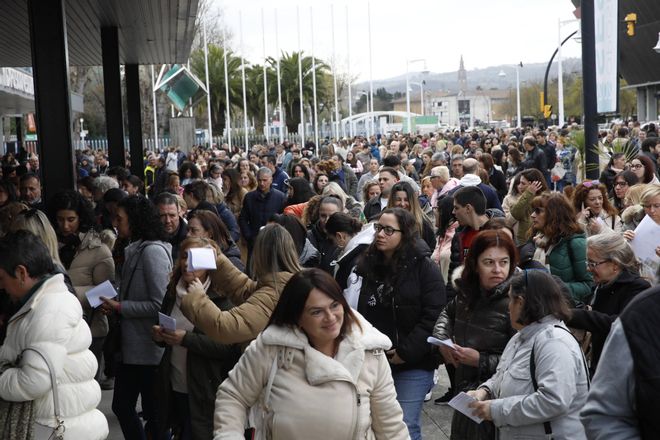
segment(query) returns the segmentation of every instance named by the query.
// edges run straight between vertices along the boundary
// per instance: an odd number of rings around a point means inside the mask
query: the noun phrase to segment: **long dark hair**
[[[75,212],[79,218],[79,231],[85,233],[92,229],[97,229],[97,223],[91,203],[78,192],[74,190],[67,190],[56,193],[51,200],[49,204],[49,216],[53,225],[57,226],[57,212],[63,210],[70,210]]]
[[[402,275],[399,267],[400,261],[406,261],[405,257],[415,246],[420,234],[414,216],[407,210],[400,208],[388,208],[381,212],[379,217],[385,214],[393,214],[396,218],[402,235],[399,247],[395,251],[391,259],[387,263],[382,252],[376,248],[376,239],[369,245],[358,264],[358,273],[376,280],[388,280],[393,281],[397,276]]]
[[[275,308],[272,313],[267,327],[273,325],[294,328],[298,326],[301,317],[310,292],[314,289],[318,289],[335,301],[339,302],[342,306],[344,313],[340,336],[349,335],[353,322],[362,330],[356,317],[344,297],[342,289],[330,275],[321,269],[315,268],[300,271],[296,273],[289,279],[282,292]]]
[[[222,173],[222,177],[227,177],[230,182],[230,186],[226,195],[228,199],[235,195],[237,198],[241,191],[240,180],[240,171],[234,168],[225,168]]]
[[[292,178],[287,181],[287,185],[293,189],[293,196],[288,199],[288,205],[293,205],[307,202],[311,198],[316,194],[312,190],[309,181],[303,178],[297,177],[299,178]]]
[[[545,208],[545,223],[541,231],[548,240],[548,245],[557,243],[562,238],[569,238],[574,235],[583,232],[582,227],[577,223],[575,210],[569,201],[563,194],[555,193],[544,193],[532,199],[532,206],[534,209],[541,208]]]
[[[131,241],[139,240],[152,241],[166,241],[167,237],[162,224],[157,210],[151,201],[140,195],[136,195],[125,198],[118,203],[118,208],[123,208],[127,215],[131,233]]]
[[[478,264],[478,259],[480,255],[488,249],[495,247],[505,249],[509,255],[510,261],[510,267],[507,279],[511,277],[516,268],[518,260],[518,252],[516,247],[511,238],[505,233],[500,230],[487,230],[479,233],[473,240],[466,257],[463,271],[461,275],[461,294],[466,295],[468,299],[470,309],[472,310],[481,297],[481,288],[479,279]]]
[[[199,221],[205,231],[209,232],[212,240],[218,244],[222,250],[226,250],[233,242],[230,234],[226,226],[219,216],[208,210],[196,210],[191,213],[188,219],[189,221],[195,218]]]

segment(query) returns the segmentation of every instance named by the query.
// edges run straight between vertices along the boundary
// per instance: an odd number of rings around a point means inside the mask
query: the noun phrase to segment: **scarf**
[[[64,267],[68,270],[74,258],[81,243],[81,241],[78,234],[72,234],[65,236],[58,236],[58,240],[61,245],[59,249],[59,255]]]

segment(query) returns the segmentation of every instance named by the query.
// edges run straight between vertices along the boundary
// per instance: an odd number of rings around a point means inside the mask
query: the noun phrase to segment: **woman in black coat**
[[[398,399],[403,411],[404,419],[413,440],[421,439],[420,416],[424,398],[433,385],[433,372],[440,362],[436,351],[431,349],[426,339],[431,335],[433,326],[446,301],[443,279],[439,267],[430,259],[431,251],[420,238],[418,224],[410,212],[401,208],[386,208],[374,224],[375,232],[374,241],[366,250],[355,271],[362,279],[357,309],[370,323],[392,340],[393,348],[385,353],[389,358]]]
[[[181,440],[206,440],[213,437],[213,417],[215,404],[216,390],[236,363],[241,354],[240,346],[234,344],[230,345],[217,343],[203,333],[185,318],[180,309],[180,304],[183,297],[191,287],[204,289],[213,303],[222,310],[230,310],[233,306],[230,300],[220,294],[221,288],[212,284],[207,272],[203,270],[187,272],[187,254],[189,249],[194,248],[210,247],[220,252],[219,248],[215,242],[205,238],[190,237],[182,242],[179,257],[161,307],[160,313],[176,318],[176,330],[170,331],[158,325],[153,327],[153,340],[166,348],[157,372],[157,399],[160,417],[157,438],[165,438],[165,433],[170,430]]]
[[[467,391],[477,387],[494,374],[505,346],[515,332],[511,326],[508,310],[508,281],[516,269],[517,253],[515,246],[510,236],[501,230],[487,230],[479,233],[473,240],[460,277],[457,281],[458,293],[449,303],[438,318],[432,335],[441,340],[450,339],[454,341],[454,349],[444,346],[439,347],[446,364],[455,367],[452,387],[455,395],[462,391]],[[487,421],[477,424],[459,412],[454,412],[451,427],[451,439],[490,440],[496,438],[496,430],[494,425]]]
[[[639,276],[639,263],[632,249],[620,233],[611,232],[599,234],[589,237],[587,241],[587,269],[592,274],[594,281],[593,293],[585,307],[573,310],[571,319],[567,324],[571,327],[588,331],[592,333],[591,348],[591,375],[595,372],[599,359],[612,324],[630,301],[639,293],[651,287],[649,283]]]

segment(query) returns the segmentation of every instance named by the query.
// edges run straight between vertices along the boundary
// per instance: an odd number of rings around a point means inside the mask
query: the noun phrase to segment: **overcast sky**
[[[558,43],[558,20],[572,20],[574,8],[570,0],[371,0],[372,70],[373,79],[383,79],[403,74],[406,70],[406,59],[425,58],[430,72],[457,71],[461,54],[467,70],[503,64],[547,62]],[[361,82],[369,79],[368,1],[354,0],[349,3],[303,0],[213,0],[216,7],[223,10],[225,23],[233,33],[232,48],[240,54],[240,37],[239,14],[242,14],[243,43],[246,59],[262,64],[263,56],[261,9],[264,13],[267,55],[274,56],[277,52],[275,33],[275,6],[277,6],[280,50],[289,52],[298,50],[297,6],[300,12],[300,39],[302,48],[307,54],[312,52],[312,29],[309,7],[313,8],[313,31],[314,52],[317,57],[330,61],[333,53],[332,45],[331,4],[334,9],[334,33],[337,68],[342,74],[347,71],[349,49],[351,76],[357,76]],[[580,45],[570,40],[563,47],[563,57],[580,57]],[[562,39],[578,28],[578,22],[562,26]],[[410,71],[423,71],[423,62],[410,64]],[[348,40],[346,12],[348,6]]]

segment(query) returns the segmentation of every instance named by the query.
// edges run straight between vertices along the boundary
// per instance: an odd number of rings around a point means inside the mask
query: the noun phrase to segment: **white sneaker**
[[[430,392],[426,394],[424,398],[424,402],[427,402],[431,400],[432,398],[432,391],[428,391]]]

